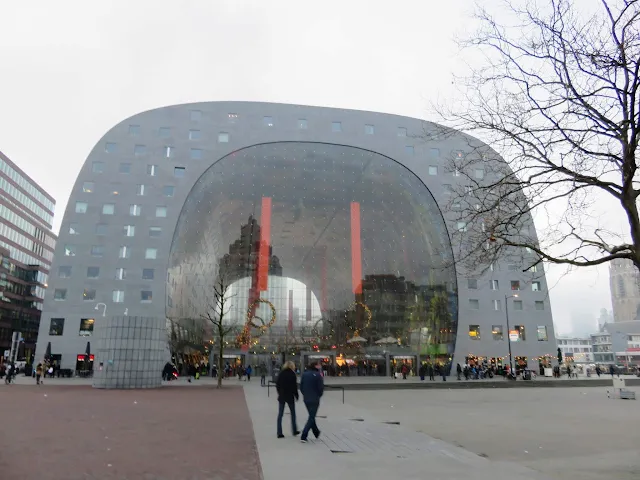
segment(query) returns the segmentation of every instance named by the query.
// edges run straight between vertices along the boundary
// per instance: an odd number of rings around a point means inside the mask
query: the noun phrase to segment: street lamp
[[[512,357],[511,346],[510,331],[508,311],[508,306],[507,301],[511,298],[518,298],[518,293],[510,296],[505,295],[505,310],[507,330],[508,350],[509,356],[510,374],[512,374],[513,370]]]
[[[102,316],[104,317],[106,316],[106,312],[107,306],[105,303],[97,303],[95,307],[95,310],[99,310],[100,306],[104,307],[103,308],[103,311]]]

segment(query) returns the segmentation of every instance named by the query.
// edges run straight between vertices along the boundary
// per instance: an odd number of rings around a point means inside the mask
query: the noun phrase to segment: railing
[[[331,385],[326,385],[325,383],[324,388],[327,389],[332,389],[341,390],[342,392],[342,402],[344,405],[345,401],[345,390],[343,386]],[[267,386],[268,397],[270,397],[270,389],[273,385],[274,388],[276,384],[277,383],[270,380],[267,383],[266,388]]]

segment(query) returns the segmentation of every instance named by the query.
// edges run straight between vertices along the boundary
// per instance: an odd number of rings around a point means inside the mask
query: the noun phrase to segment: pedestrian
[[[615,369],[614,365],[610,365],[609,370],[609,372],[612,378],[613,378],[615,373]]]
[[[250,381],[251,376],[252,372],[252,368],[251,365],[248,365],[245,372],[246,372],[247,380],[248,381]]]
[[[260,381],[261,386],[265,386],[266,384],[266,378],[267,370],[266,365],[263,363],[259,365]]]
[[[429,376],[429,380],[432,381],[436,380],[435,379],[434,374],[434,368],[433,364],[429,362],[427,365],[427,372]]]
[[[423,381],[425,380],[426,368],[427,367],[423,364],[421,364],[419,368],[419,372],[420,380]]]
[[[278,399],[279,407],[277,421],[277,438],[284,438],[282,427],[282,420],[284,412],[285,404],[289,407],[292,425],[292,433],[294,437],[300,433],[297,428],[295,403],[299,398],[297,379],[295,372],[295,365],[291,360],[284,363],[276,382],[276,388],[278,395]]]
[[[308,413],[308,418],[301,435],[301,442],[306,444],[309,431],[313,431],[315,437],[319,438],[321,432],[318,428],[315,420],[319,407],[324,388],[324,384],[322,376],[317,372],[317,366],[312,364],[308,366],[301,378],[300,387]]]
[[[462,368],[460,364],[458,362],[457,365],[456,369],[457,373],[457,380],[459,381],[461,380]]]
[[[43,372],[43,368],[42,363],[39,363],[36,368],[36,381],[37,385],[40,385],[41,381],[42,374]]]

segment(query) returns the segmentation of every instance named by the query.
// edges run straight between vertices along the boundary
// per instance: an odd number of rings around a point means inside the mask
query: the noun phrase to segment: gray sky
[[[74,179],[91,148],[110,127],[132,114],[164,105],[206,100],[255,100],[371,110],[431,119],[428,102],[438,99],[455,102],[451,73],[461,66],[453,38],[472,27],[467,2],[437,2],[421,0],[326,0],[318,3],[295,0],[248,0],[166,1],[162,0],[58,1],[43,0],[30,2],[0,2],[0,125],[0,149],[57,199],[55,231],[59,226]],[[568,273],[555,267],[548,276],[554,319],[559,332],[569,332],[572,315],[598,315],[600,307],[610,308],[607,266]]]

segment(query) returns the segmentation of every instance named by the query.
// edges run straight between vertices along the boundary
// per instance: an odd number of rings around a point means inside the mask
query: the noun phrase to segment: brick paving
[[[210,387],[106,391],[84,386],[42,386],[0,385],[0,478],[15,480],[135,479],[139,480],[259,480],[262,476],[252,425],[242,388],[230,386],[219,390]]]

